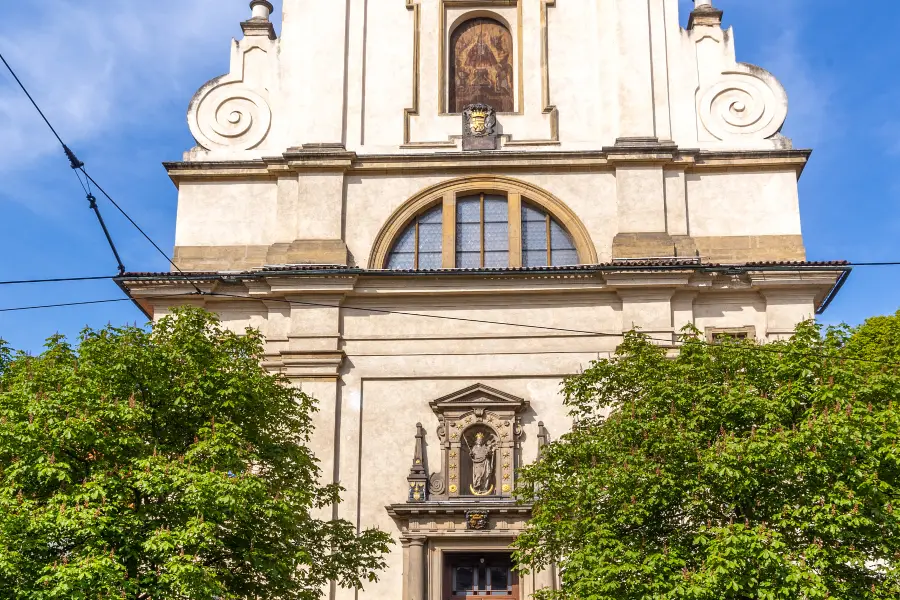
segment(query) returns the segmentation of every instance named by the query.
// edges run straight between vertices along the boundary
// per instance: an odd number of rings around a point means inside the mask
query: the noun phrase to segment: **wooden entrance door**
[[[445,554],[444,581],[444,600],[519,600],[519,578],[512,568],[512,562],[510,553],[469,553],[465,554]]]

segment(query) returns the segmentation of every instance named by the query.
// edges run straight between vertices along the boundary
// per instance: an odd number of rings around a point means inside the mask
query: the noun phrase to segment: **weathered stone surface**
[[[346,488],[341,505],[321,513],[384,529],[400,540],[380,581],[359,592],[359,600],[441,600],[444,553],[504,552],[528,519],[530,508],[514,504],[516,466],[536,459],[541,445],[570,429],[559,383],[595,358],[609,356],[633,326],[672,348],[685,324],[710,332],[750,332],[763,341],[787,337],[796,323],[812,316],[846,272],[840,265],[710,266],[804,259],[797,181],[810,155],[779,134],[787,113],[787,96],[773,74],[737,61],[734,36],[720,27],[722,15],[708,0],[698,0],[687,30],[681,30],[674,0],[477,2],[390,1],[366,10],[365,3],[318,0],[285,0],[279,40],[267,0],[255,0],[241,40],[232,43],[229,73],[202,86],[189,107],[188,121],[198,145],[166,168],[179,190],[175,261],[181,269],[216,275],[152,275],[122,282],[143,309],[157,319],[182,300],[217,311],[230,329],[258,328],[266,337],[266,368],[283,374],[320,402],[312,444],[325,478]],[[400,242],[440,244],[440,267],[457,266],[457,200],[483,194],[507,198],[509,271],[386,273],[391,253]],[[486,75],[506,104],[495,122],[485,115],[485,132],[473,136],[472,120],[450,110],[449,40],[470,18],[491,19],[490,51],[470,58],[482,89]],[[581,263],[600,267],[518,271],[529,234],[539,239],[556,225],[569,237]],[[434,412],[428,400],[488,388],[516,405],[502,410],[476,405]],[[477,433],[496,444],[477,487],[465,469]],[[522,579],[521,598],[558,582],[552,570]],[[440,230],[422,229],[419,216],[440,206]],[[520,215],[529,205],[551,217],[524,226]],[[351,600],[356,592],[336,589],[332,600]],[[298,265],[349,265],[360,269],[306,268]],[[193,284],[217,295],[196,295]]]

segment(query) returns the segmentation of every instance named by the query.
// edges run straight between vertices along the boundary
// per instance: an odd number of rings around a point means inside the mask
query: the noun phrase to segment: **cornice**
[[[395,504],[384,507],[392,518],[434,514],[455,515],[464,515],[467,511],[482,510],[495,514],[509,514],[530,515],[533,506],[529,504],[520,504],[513,500],[504,499],[500,500],[476,499],[460,500],[434,501],[420,503],[413,503]]]
[[[614,171],[617,167],[650,164],[684,171],[794,169],[800,175],[809,159],[811,150],[747,150],[713,151],[693,149],[681,149],[668,145],[648,147],[609,147],[601,150],[579,151],[539,151],[449,152],[378,154],[360,154],[342,149],[316,148],[291,149],[282,155],[250,160],[167,162],[163,165],[176,185],[183,180],[206,179],[269,179],[309,172],[333,171],[362,174],[413,173],[479,173],[489,169],[559,171]]]
[[[329,266],[241,273],[171,274],[148,273],[128,274],[115,280],[124,291],[149,314],[152,307],[185,303],[286,302],[294,298],[308,302],[313,295],[320,302],[338,307],[347,302],[383,301],[388,298],[415,297],[442,302],[449,298],[476,296],[540,295],[617,293],[632,296],[646,294],[671,294],[675,292],[797,294],[813,297],[819,310],[823,310],[852,269],[844,263],[788,263],[729,265],[673,264],[625,264],[589,265],[565,268],[517,269],[482,271],[453,270],[431,271],[387,271]],[[204,293],[197,295],[195,285]]]

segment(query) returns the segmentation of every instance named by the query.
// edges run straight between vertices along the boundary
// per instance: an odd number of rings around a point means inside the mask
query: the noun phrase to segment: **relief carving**
[[[779,133],[787,117],[788,101],[784,88],[770,73],[758,67],[739,63],[736,69],[722,73],[718,80],[701,92],[698,107],[699,117],[704,128],[720,141],[744,137],[767,139]]]
[[[474,442],[470,443],[465,437],[471,461],[472,482],[470,486],[471,493],[476,496],[484,496],[489,495],[496,489],[493,481],[495,453],[498,447],[499,440],[491,434],[489,439],[481,430],[474,434]]]
[[[239,150],[250,150],[259,145],[267,136],[271,127],[272,113],[270,106],[263,96],[252,90],[242,82],[233,82],[219,83],[225,78],[219,78],[209,83],[200,90],[192,103],[189,118],[190,129],[197,143],[205,149],[229,148]]]
[[[252,17],[241,24],[245,37],[232,45],[229,73],[208,82],[192,98],[188,111],[188,124],[201,152],[214,153],[220,151],[241,152],[257,148],[267,139],[272,128],[273,112],[269,102],[270,94],[277,82],[278,60],[278,44],[270,18],[272,6],[267,0],[251,1]]]
[[[485,104],[472,104],[465,107],[462,114],[463,124],[463,150],[496,150],[498,139],[496,130],[497,120],[494,108]]]
[[[483,385],[477,384],[429,403],[441,423],[440,430],[443,471],[440,475],[433,474],[431,492],[435,499],[456,499],[490,497],[511,498],[514,492],[516,471],[522,433],[520,414],[529,408],[527,401]],[[434,485],[435,477],[446,483],[446,490],[437,491]]]

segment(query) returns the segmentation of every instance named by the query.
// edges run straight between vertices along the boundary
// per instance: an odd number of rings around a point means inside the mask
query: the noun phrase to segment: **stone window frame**
[[[743,340],[756,340],[756,330],[755,326],[744,326],[742,327],[706,327],[705,330],[706,341],[711,344],[716,344],[721,337],[728,337],[738,341]]]
[[[571,209],[555,196],[536,186],[513,178],[498,176],[475,176],[451,180],[425,189],[403,203],[385,223],[375,240],[369,262],[369,269],[387,269],[391,251],[397,239],[419,215],[439,205],[443,206],[443,221],[442,269],[456,269],[456,203],[458,198],[481,194],[498,194],[506,197],[510,216],[509,229],[510,244],[509,268],[518,268],[522,266],[522,238],[521,215],[523,202],[542,210],[555,220],[570,237],[578,258],[578,264],[594,264],[598,262],[596,249],[584,225]]]
[[[426,598],[430,600],[435,599],[443,600],[445,596],[445,569],[449,556],[457,554],[511,552],[511,545],[515,538],[500,535],[496,536],[484,536],[477,538],[469,538],[435,537],[429,539],[428,544],[427,570],[430,575],[427,587],[428,591]],[[528,577],[518,574],[516,587],[520,599],[531,597],[534,591],[534,587]]]
[[[494,550],[486,551],[479,549],[478,551],[462,552],[442,552],[443,562],[441,575],[443,591],[443,598],[451,600],[475,596],[480,598],[486,596],[500,600],[521,600],[520,590],[521,586],[521,575],[513,568],[512,551],[508,549],[502,552]],[[508,583],[509,593],[502,594],[493,589],[487,594],[473,594],[453,595],[453,564],[459,565],[459,561],[467,558],[471,560],[479,555],[484,559],[489,555],[503,555],[509,564],[508,575]]]

